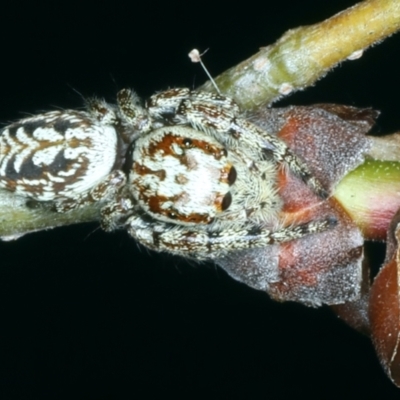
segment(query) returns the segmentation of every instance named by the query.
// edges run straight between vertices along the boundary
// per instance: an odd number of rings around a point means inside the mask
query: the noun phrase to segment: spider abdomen
[[[0,187],[14,192],[19,195],[41,201],[52,201],[62,199],[72,199],[88,191],[107,176],[113,168],[116,160],[117,150],[117,135],[115,129],[110,125],[101,124],[88,113],[70,110],[50,112],[21,120],[4,128],[0,134]]]

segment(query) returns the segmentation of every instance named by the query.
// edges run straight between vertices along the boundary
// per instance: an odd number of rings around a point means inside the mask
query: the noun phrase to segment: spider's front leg
[[[137,94],[133,90],[127,89],[123,89],[118,92],[117,97],[118,110],[121,123],[129,128],[128,130],[131,134],[128,140],[130,144],[140,134],[149,132],[152,126],[151,119],[149,114],[146,108],[142,106],[141,101]],[[125,134],[126,129],[122,130]]]
[[[207,106],[212,106],[214,110],[217,109],[222,109],[234,115],[239,115],[240,111],[239,107],[231,98],[221,95],[198,91],[192,91],[187,88],[174,88],[151,96],[146,105],[150,116],[155,119],[163,119],[175,123],[182,123],[186,124],[188,121],[180,115],[179,115],[182,110],[182,105],[187,101],[201,103]]]
[[[312,173],[306,164],[295,155],[285,143],[274,136],[269,134],[253,124],[244,119],[234,119],[230,132],[233,136],[241,137],[250,144],[256,142],[263,151],[270,151],[274,159],[277,163],[283,163],[297,176],[312,189],[315,194],[324,199],[328,198],[329,194],[316,177]]]
[[[307,235],[323,232],[336,225],[336,219],[330,218],[282,228],[274,231],[254,226],[247,228],[228,228],[217,231],[192,229],[188,227],[147,219],[140,216],[132,216],[127,220],[126,225],[128,231],[134,238],[147,247],[157,251],[166,251],[177,255],[199,259],[216,259],[222,257],[231,251],[265,247],[266,245],[277,244],[303,238]]]
[[[224,97],[201,92],[196,97],[193,93],[190,99],[183,100],[177,111],[177,117],[180,123],[188,123],[197,129],[204,131],[216,137],[229,148],[237,148],[244,145],[250,149],[254,148],[254,155],[255,159],[263,159],[269,153],[271,154],[276,163],[283,163],[296,175],[301,179],[319,196],[324,199],[330,196],[329,194],[319,181],[312,173],[306,164],[296,156],[284,142],[248,121],[240,117],[238,107],[231,107],[232,100],[227,97],[225,102],[221,101]]]

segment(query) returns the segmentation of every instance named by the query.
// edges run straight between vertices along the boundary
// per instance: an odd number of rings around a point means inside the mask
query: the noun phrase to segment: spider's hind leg
[[[272,244],[277,244],[303,238],[308,235],[323,232],[336,225],[336,219],[328,218],[282,228],[275,231],[253,226],[249,228],[229,228],[218,231],[196,230],[181,226],[172,226],[166,223],[158,221],[148,221],[136,216],[128,219],[127,226],[129,233],[142,244],[154,250],[167,252],[182,256],[200,259],[214,259],[222,257],[231,251],[265,247]]]

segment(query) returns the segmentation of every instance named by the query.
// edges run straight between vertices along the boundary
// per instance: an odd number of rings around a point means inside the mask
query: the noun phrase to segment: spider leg
[[[123,194],[124,188],[123,186],[119,193],[115,196],[114,201],[107,203],[101,210],[101,227],[106,231],[110,232],[114,230],[122,227],[126,225],[126,221],[132,214],[135,207],[134,203],[129,196],[125,197]]]
[[[324,199],[328,198],[329,194],[315,176],[311,172],[306,164],[296,156],[284,142],[269,134],[253,124],[244,119],[235,119],[232,124],[230,134],[243,136],[243,140],[255,142],[253,141],[256,136],[258,146],[264,151],[271,151],[275,161],[279,163],[285,163],[291,171],[313,190],[318,196]],[[253,132],[257,135],[249,135],[249,132]]]
[[[197,101],[220,108],[235,114],[235,115],[239,115],[240,111],[239,107],[231,98],[211,93],[205,92],[190,91],[188,88],[174,88],[151,96],[147,103],[147,107],[150,115],[154,118],[164,118],[168,119],[169,116],[174,116],[181,105],[185,100],[193,101]]]
[[[190,94],[190,90],[186,88],[173,88],[154,95],[150,97],[146,103],[146,105],[150,115],[154,118],[167,118],[175,113],[182,101],[189,98]]]
[[[306,223],[282,228],[274,231],[253,226],[251,229],[225,229],[220,231],[194,230],[189,227],[175,226],[159,221],[147,220],[137,216],[132,216],[127,221],[127,227],[130,234],[142,244],[154,250],[170,252],[178,255],[200,259],[213,259],[222,257],[228,252],[234,250],[240,250],[263,247],[267,245],[282,243],[302,238],[307,235],[322,232],[332,227],[336,224],[336,220],[332,218],[313,221]]]
[[[93,97],[86,100],[86,107],[88,112],[98,121],[105,125],[112,125],[116,124],[117,120],[116,112],[115,107],[107,103],[102,99],[97,98]]]
[[[272,153],[274,160],[278,163],[285,163],[291,171],[306,183],[316,194],[322,198],[327,198],[329,195],[317,178],[314,177],[308,166],[295,155],[284,142],[253,124],[244,119],[239,117],[235,109],[231,109],[228,107],[215,107],[210,101],[196,100],[184,100],[177,111],[178,118],[180,117],[179,123],[188,123],[197,129],[205,131],[215,136],[220,140],[223,140],[225,145],[235,148],[243,144],[250,148],[255,147],[263,157],[267,153]]]
[[[136,132],[147,133],[151,128],[151,120],[147,111],[141,104],[140,98],[138,96],[133,90],[129,89],[121,89],[117,94],[117,102],[119,114],[125,124],[129,126],[130,130]]]

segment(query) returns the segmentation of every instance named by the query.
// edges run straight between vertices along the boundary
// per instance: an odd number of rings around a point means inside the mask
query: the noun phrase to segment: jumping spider
[[[142,244],[152,249],[200,259],[220,258],[229,251],[257,247],[299,239],[306,235],[323,231],[335,224],[333,220],[318,220],[298,225],[284,226],[279,216],[282,205],[276,186],[278,164],[284,163],[288,169],[299,177],[319,196],[325,198],[328,194],[303,162],[294,155],[285,143],[241,117],[240,110],[233,100],[227,97],[180,88],[165,91],[150,97],[145,108],[141,106],[136,95],[131,91],[125,89],[118,93],[118,110],[125,129],[132,130],[133,143],[127,158],[127,183],[118,191],[117,196],[102,209],[102,226],[107,232],[122,226]]]
[[[285,226],[280,217],[282,202],[277,190],[277,169],[281,163],[299,177],[320,197],[326,197],[327,193],[305,164],[292,153],[285,143],[240,116],[240,110],[233,100],[227,97],[184,89],[171,89],[152,96],[144,108],[134,92],[126,89],[118,93],[116,107],[96,99],[89,100],[87,111],[54,111],[21,120],[4,128],[0,135],[0,187],[37,202],[51,202],[58,212],[65,212],[101,200],[105,205],[102,209],[102,226],[107,232],[123,226],[141,243],[150,248],[199,259],[220,258],[229,251],[257,247],[299,239],[306,235],[326,230],[334,222],[330,220],[319,220],[297,225]]]

